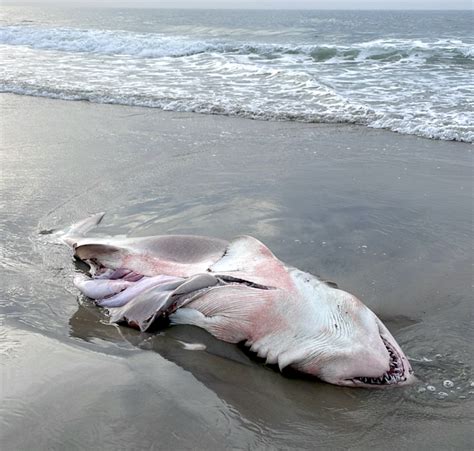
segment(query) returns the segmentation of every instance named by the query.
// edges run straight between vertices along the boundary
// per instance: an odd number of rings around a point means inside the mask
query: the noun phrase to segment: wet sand
[[[263,122],[217,116],[166,112],[150,109],[52,100],[1,94],[1,255],[0,294],[1,334],[1,443],[4,450],[59,449],[312,449],[316,445],[332,449],[471,449],[473,444],[472,303],[472,145],[430,140],[355,126]],[[385,390],[348,389],[282,375],[258,362],[238,347],[219,342],[197,328],[180,326],[153,335],[108,325],[102,312],[79,297],[72,285],[73,262],[67,249],[51,242],[51,232],[99,210],[108,212],[98,233],[140,236],[169,233],[201,234],[226,238],[248,233],[262,240],[285,262],[329,279],[357,295],[384,320],[412,361],[419,383],[413,387]],[[186,351],[180,342],[205,343],[206,351]],[[454,382],[453,388],[442,387],[445,379]]]

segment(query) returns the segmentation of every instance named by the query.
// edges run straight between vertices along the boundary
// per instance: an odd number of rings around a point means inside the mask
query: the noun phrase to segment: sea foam
[[[198,39],[190,36],[113,30],[41,27],[29,25],[0,26],[0,56],[4,63],[0,71],[0,91],[64,99],[154,107],[167,110],[230,115],[255,119],[328,123],[352,123],[431,138],[474,142],[474,136],[472,104],[474,100],[474,90],[469,75],[473,61],[473,46],[457,39],[404,39],[386,38],[354,42],[350,45],[294,43],[290,44],[217,38]]]

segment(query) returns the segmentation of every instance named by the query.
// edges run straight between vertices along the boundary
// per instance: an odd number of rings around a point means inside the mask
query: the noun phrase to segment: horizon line
[[[136,5],[120,6],[109,4],[102,4],[98,5],[94,2],[82,4],[79,2],[75,3],[63,4],[59,1],[31,2],[14,3],[7,0],[0,3],[0,6],[27,7],[53,6],[66,8],[71,7],[75,8],[82,7],[96,9],[146,9],[167,10],[222,11],[388,11],[395,11],[399,12],[406,11],[461,11],[474,12],[472,8],[465,9],[463,8],[374,8],[285,8],[262,8],[208,7],[189,7],[185,6],[177,7],[163,7],[152,5]]]

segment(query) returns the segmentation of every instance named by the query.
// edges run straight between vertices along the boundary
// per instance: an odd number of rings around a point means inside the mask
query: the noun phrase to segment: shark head
[[[311,316],[311,321],[305,321],[312,326],[302,332],[306,338],[302,357],[292,366],[299,370],[316,376],[326,382],[337,385],[357,387],[389,387],[409,384],[415,380],[411,366],[406,356],[392,335],[378,317],[356,297],[311,275],[297,270],[299,274],[294,279],[300,296],[306,298],[303,303],[306,307],[305,315]]]

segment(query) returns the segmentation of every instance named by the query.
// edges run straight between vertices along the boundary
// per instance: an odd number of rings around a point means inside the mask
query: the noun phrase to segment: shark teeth
[[[386,347],[390,357],[389,367],[390,366],[388,371],[379,377],[376,378],[372,377],[359,377],[353,378],[354,381],[359,382],[370,385],[390,385],[399,383],[407,380],[403,363],[399,355],[393,348],[389,342],[382,337],[382,339]]]

